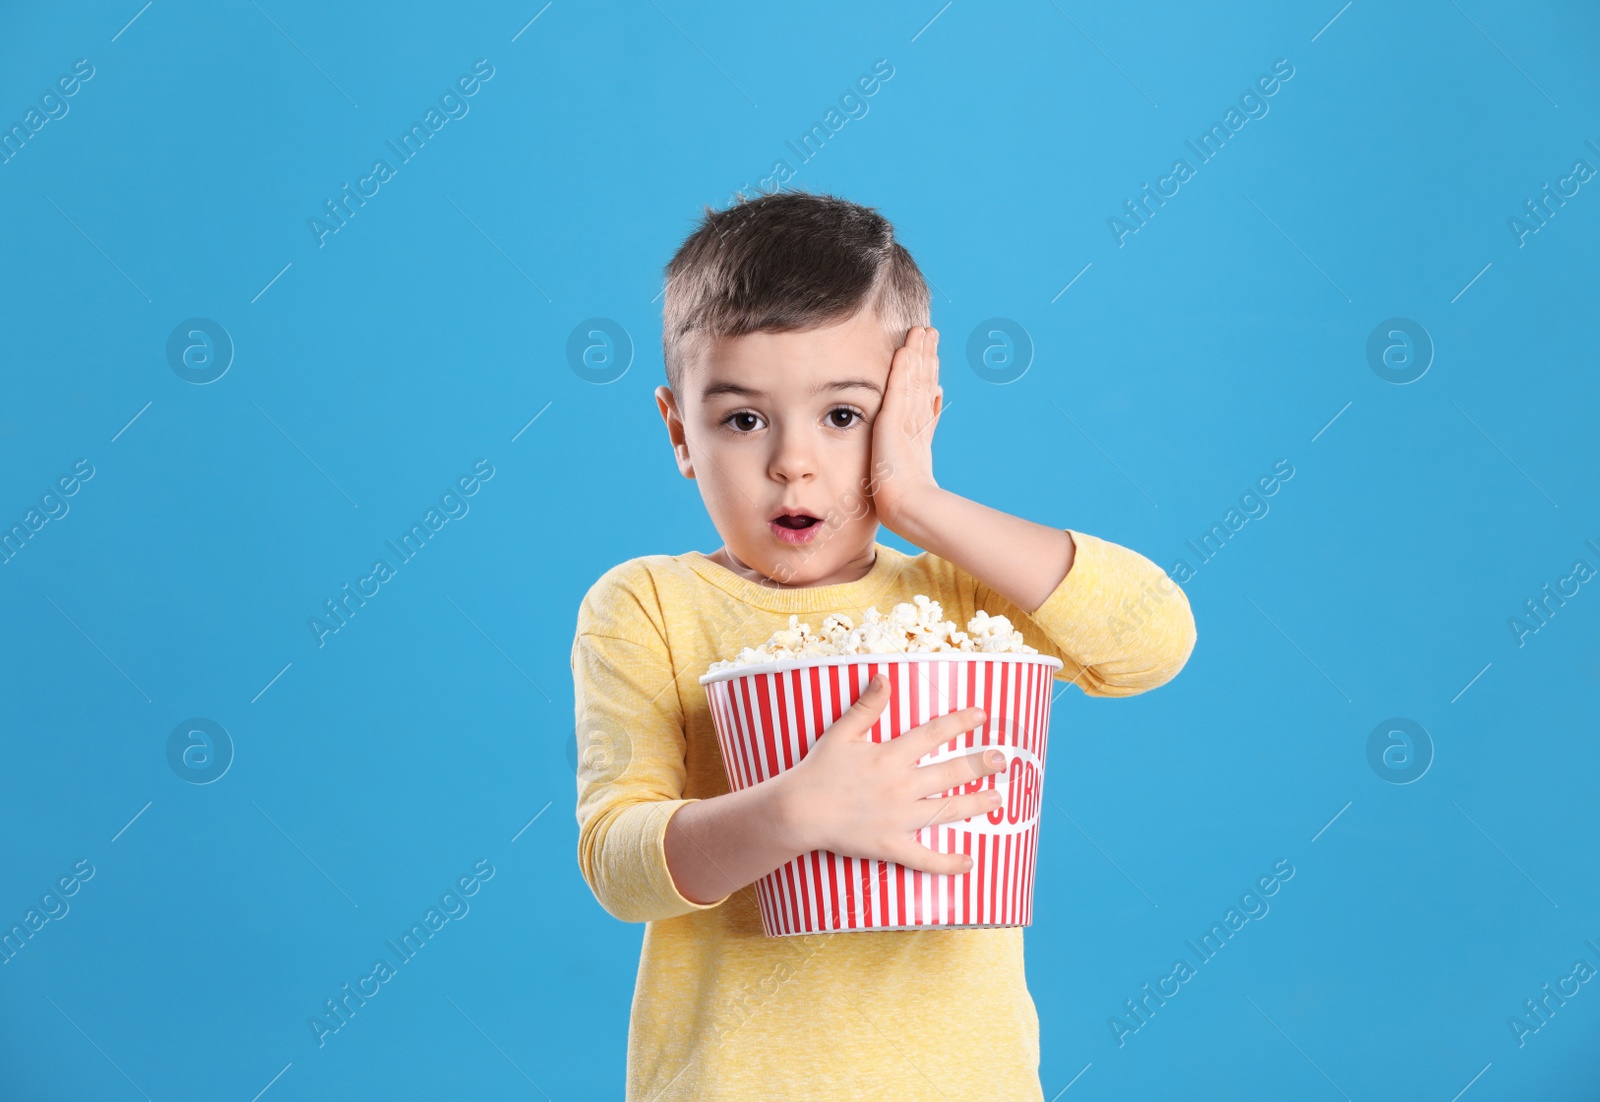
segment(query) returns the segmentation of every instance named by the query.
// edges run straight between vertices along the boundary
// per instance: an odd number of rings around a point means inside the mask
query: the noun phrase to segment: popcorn
[[[788,627],[774,632],[763,645],[742,648],[733,659],[714,662],[707,670],[708,674],[753,664],[836,656],[947,652],[1001,653],[1038,653],[1035,647],[1028,646],[1006,616],[992,616],[981,610],[968,622],[966,631],[958,631],[956,623],[944,619],[941,604],[920,593],[909,603],[899,603],[886,616],[875,607],[866,608],[859,626],[848,616],[837,612],[823,618],[820,633],[813,633],[809,623],[801,623],[797,614],[790,614]]]

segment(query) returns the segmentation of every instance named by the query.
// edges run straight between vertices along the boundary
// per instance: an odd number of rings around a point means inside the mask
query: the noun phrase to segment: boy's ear
[[[680,473],[686,478],[693,479],[695,475],[685,436],[682,414],[678,407],[675,395],[668,385],[658,386],[655,393],[660,413],[666,426]]]

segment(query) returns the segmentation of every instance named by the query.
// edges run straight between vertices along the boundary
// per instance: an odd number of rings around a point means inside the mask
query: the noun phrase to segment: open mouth
[[[803,513],[782,513],[772,518],[769,522],[770,529],[775,537],[785,543],[793,545],[807,544],[817,537],[822,528],[819,518]]]

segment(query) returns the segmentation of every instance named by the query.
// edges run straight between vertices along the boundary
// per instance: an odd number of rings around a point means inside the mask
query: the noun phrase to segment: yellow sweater
[[[1077,556],[1065,579],[1035,612],[1026,613],[946,560],[925,552],[912,556],[878,543],[871,571],[855,582],[795,589],[760,586],[696,553],[640,556],[610,569],[591,587],[580,605],[572,655],[578,748],[577,803],[579,867],[600,904],[619,920],[646,923],[627,1039],[627,1102],[754,1102],[758,1100],[1040,1102],[1038,1017],[1024,977],[1023,928],[853,932],[773,938],[764,937],[753,885],[711,904],[696,904],[677,892],[664,856],[667,819],[684,803],[730,791],[700,675],[712,662],[764,641],[796,612],[815,629],[829,612],[860,613],[929,595],[961,628],[980,609],[1010,618],[1030,646],[1065,663],[1056,677],[1094,696],[1128,696],[1157,687],[1176,676],[1194,647],[1195,627],[1187,599],[1156,564],[1127,548],[1072,530]],[[1053,744],[1078,732],[1056,729]]]

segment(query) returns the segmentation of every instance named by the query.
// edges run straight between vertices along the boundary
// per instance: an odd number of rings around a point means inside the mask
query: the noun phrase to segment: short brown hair
[[[756,332],[806,330],[848,319],[865,305],[873,309],[884,326],[900,342],[911,327],[930,325],[930,297],[926,281],[908,251],[895,240],[892,225],[873,209],[834,196],[797,191],[782,191],[739,201],[721,212],[706,206],[704,217],[667,264],[663,315],[663,351],[668,384],[681,401],[685,366],[704,354],[710,339]]]

